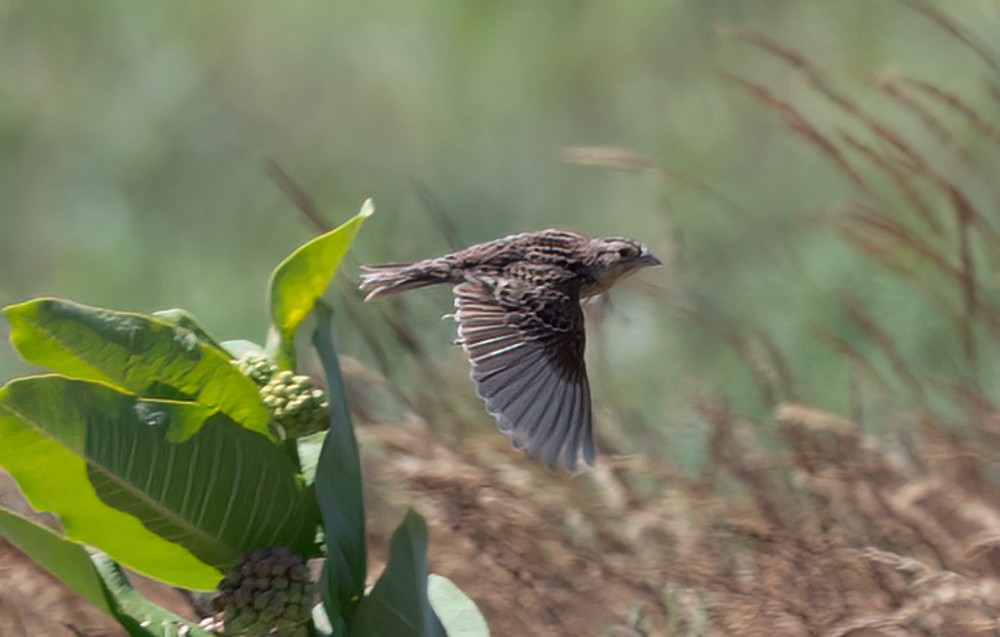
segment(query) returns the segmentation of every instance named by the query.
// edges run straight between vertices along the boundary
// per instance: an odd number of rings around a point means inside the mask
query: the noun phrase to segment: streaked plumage
[[[584,320],[579,301],[604,291],[625,275],[660,262],[641,245],[625,237],[594,239],[567,230],[549,230],[513,235],[463,249],[455,253],[413,263],[364,267],[359,286],[367,302],[396,292],[441,283],[454,285],[458,341],[469,358],[477,391],[501,431],[509,436],[515,446],[552,467],[574,469],[581,454],[588,465],[595,462],[590,391],[584,358],[585,341]]]

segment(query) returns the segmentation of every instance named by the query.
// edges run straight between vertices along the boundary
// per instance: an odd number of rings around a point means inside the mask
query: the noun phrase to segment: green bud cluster
[[[240,372],[255,382],[258,386],[262,387],[266,385],[279,370],[278,366],[270,359],[262,353],[250,353],[235,361],[235,363]]]
[[[284,430],[287,437],[296,438],[314,433],[326,428],[329,422],[327,393],[314,386],[309,376],[297,375],[290,371],[284,370],[276,373],[266,385],[260,390],[263,401],[271,412],[275,420]]]
[[[256,637],[305,637],[309,634],[308,623],[314,602],[315,591],[306,565],[286,547],[278,546],[247,552],[242,555],[236,565],[229,570],[219,585],[212,606],[222,614],[223,629],[226,636]]]

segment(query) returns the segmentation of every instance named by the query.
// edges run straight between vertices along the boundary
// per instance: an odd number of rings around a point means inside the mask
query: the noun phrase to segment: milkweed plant
[[[269,290],[271,326],[266,347],[243,341],[217,342],[188,312],[173,310],[146,315],[87,306],[57,298],[39,298],[4,308],[13,346],[26,361],[49,371],[15,378],[0,388],[0,467],[10,473],[33,508],[57,515],[58,531],[0,507],[0,534],[46,570],[120,623],[130,635],[423,636],[480,637],[489,632],[475,604],[446,578],[428,574],[426,522],[409,510],[391,538],[386,569],[367,590],[366,542],[359,452],[345,396],[331,328],[332,309],[323,296],[349,246],[373,208],[369,200],[347,223],[300,246],[273,271]],[[194,591],[211,591],[211,616],[199,623],[181,617],[142,597],[128,581],[126,568],[173,586]],[[296,349],[315,348],[326,379],[325,389],[296,372]]]

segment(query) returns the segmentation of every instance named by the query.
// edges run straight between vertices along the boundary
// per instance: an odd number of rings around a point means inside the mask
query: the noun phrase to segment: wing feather
[[[501,412],[503,417],[514,424],[514,428],[516,441],[521,443],[520,447],[526,450],[531,457],[537,457],[537,448],[544,437],[551,433],[551,420],[546,417],[546,413],[556,401],[560,385],[559,379],[546,368],[543,373],[535,384],[524,391],[528,399],[524,401],[527,407],[521,411],[506,409]]]
[[[580,456],[589,464],[594,463],[589,385],[583,357],[583,319],[577,296],[561,289],[530,289],[536,296],[511,298],[509,290],[520,282],[507,280],[506,297],[498,286],[472,280],[454,287],[458,338],[472,366],[471,376],[488,412],[496,419],[499,430],[510,436],[515,447],[555,468],[574,469]],[[552,323],[546,322],[547,316],[559,319]]]
[[[567,390],[562,393],[562,397],[555,410],[553,417],[552,433],[547,441],[543,442],[539,452],[540,457],[551,466],[556,465],[563,465],[572,470],[576,465],[577,456],[568,454],[569,449],[576,449],[577,432],[583,428],[572,429],[572,420],[576,394],[579,390],[579,385],[575,382],[566,383]]]
[[[496,418],[502,430],[517,432],[519,439],[523,438],[525,418],[546,389],[540,383],[547,381],[547,370],[543,369],[529,371],[513,380],[499,391],[487,397],[481,390],[480,395],[484,398],[488,412]]]
[[[542,410],[537,419],[539,423],[529,435],[530,441],[528,452],[531,457],[539,458],[551,466],[555,466],[559,450],[571,442],[571,432],[565,431],[565,424],[559,420],[559,413],[564,397],[559,395],[565,385],[559,381],[554,391],[554,399],[545,402],[542,406]]]

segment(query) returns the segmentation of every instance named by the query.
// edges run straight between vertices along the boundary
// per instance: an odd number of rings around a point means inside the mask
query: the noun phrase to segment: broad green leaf
[[[152,316],[157,319],[161,320],[193,333],[201,342],[213,347],[225,355],[229,355],[223,345],[215,340],[190,312],[179,308],[170,309],[154,312]]]
[[[360,459],[353,426],[347,406],[340,368],[333,339],[330,311],[324,304],[317,304],[318,325],[313,340],[326,375],[331,417],[331,425],[323,441],[315,471],[315,489],[324,528],[324,538],[327,554],[320,585],[321,594],[335,634],[342,634],[364,592],[366,568],[365,520],[362,493]]]
[[[209,633],[196,625],[154,604],[137,593],[118,566],[104,555],[90,555],[84,547],[63,537],[60,533],[10,511],[0,508],[0,537],[4,537],[48,572],[101,610],[114,617],[133,635],[145,635],[161,637],[183,634],[208,637]]]
[[[82,545],[67,539],[56,531],[6,509],[0,508],[0,536],[5,538],[49,573],[64,583],[82,597],[110,615],[113,611],[106,597],[106,593],[89,555]]]
[[[101,579],[112,607],[110,612],[128,632],[131,636],[156,637],[178,637],[182,636],[201,637],[210,637],[214,634],[152,602],[141,595],[132,585],[119,565],[105,555],[96,553],[92,558],[93,567]]]
[[[428,596],[428,570],[426,556],[426,526],[421,516],[410,509],[390,540],[389,558],[385,570],[370,592],[359,605],[351,628],[351,637],[446,637],[445,629],[432,608]]]
[[[296,446],[296,451],[299,461],[300,471],[304,484],[311,485],[315,483],[316,470],[323,444],[328,432],[324,430],[316,433],[301,437],[295,440]]]
[[[329,232],[315,238],[300,247],[278,265],[272,275],[270,286],[271,320],[278,333],[277,362],[284,368],[295,368],[295,352],[294,337],[296,329],[311,312],[317,300],[323,295],[361,225],[375,211],[370,199],[365,201],[360,212],[342,225]]]
[[[449,637],[489,637],[490,633],[485,619],[474,602],[457,586],[448,578],[431,573],[428,580],[428,596],[432,607],[444,626]]]
[[[57,512],[69,538],[96,546],[130,568],[164,581],[194,589],[212,589],[220,578],[219,569],[231,564],[241,551],[280,543],[307,552],[316,522],[315,505],[296,483],[294,464],[279,447],[198,403],[141,399],[102,384],[52,375],[17,379],[0,389],[0,464],[12,474],[35,509]]]
[[[237,370],[223,351],[202,341],[194,332],[162,320],[139,314],[113,311],[74,303],[66,300],[45,298],[6,307],[5,312],[11,325],[11,341],[26,360],[65,375],[108,383],[145,396],[186,398],[218,409],[243,426],[272,438],[268,425],[270,417],[260,398],[257,386]]]

